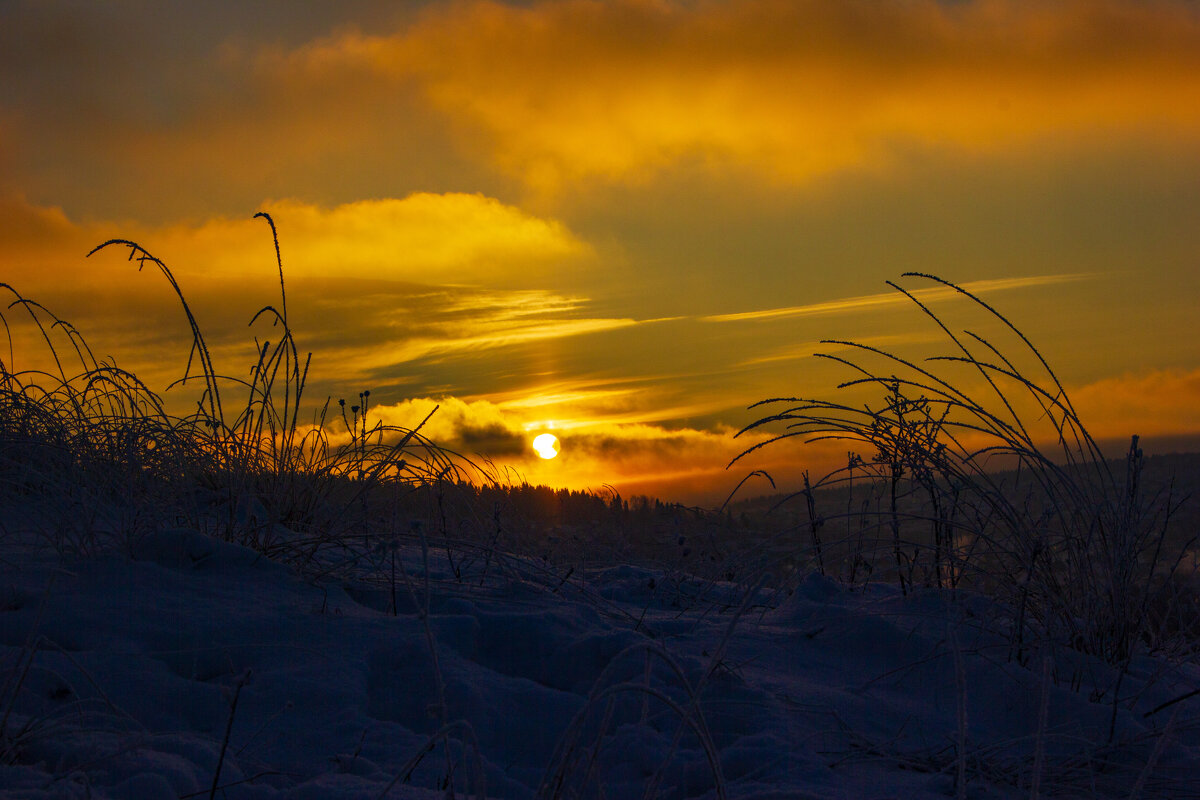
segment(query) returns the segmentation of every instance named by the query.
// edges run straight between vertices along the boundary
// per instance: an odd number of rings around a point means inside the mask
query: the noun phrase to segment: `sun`
[[[551,459],[557,456],[559,451],[559,441],[553,434],[547,433],[543,433],[533,439],[532,446],[536,453],[543,459]]]

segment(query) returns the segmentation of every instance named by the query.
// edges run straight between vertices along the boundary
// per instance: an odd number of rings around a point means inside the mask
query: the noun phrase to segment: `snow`
[[[0,542],[0,798],[209,798],[218,766],[216,797],[318,799],[487,797],[842,798],[1007,798],[1054,797],[1200,797],[1199,697],[1154,710],[1200,686],[1197,666],[1144,656],[1117,685],[1117,670],[1066,648],[1048,648],[1012,659],[1002,611],[983,597],[924,588],[906,596],[887,584],[853,590],[814,573],[790,592],[692,579],[673,567],[624,564],[568,570],[511,554],[462,551],[457,578],[444,550],[408,539],[396,548],[397,580],[388,569],[316,578],[191,529],[162,529],[108,551],[65,558],[17,533],[20,510],[8,508],[8,536]],[[1116,691],[1120,698],[1109,743]]]

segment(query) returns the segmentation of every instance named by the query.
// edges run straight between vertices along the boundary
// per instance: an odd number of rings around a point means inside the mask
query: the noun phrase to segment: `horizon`
[[[831,470],[839,448],[772,446],[729,471],[725,464],[762,438],[732,436],[760,416],[746,406],[772,396],[832,397],[847,372],[815,357],[822,339],[855,340],[915,359],[947,352],[936,326],[884,283],[909,270],[934,274],[974,290],[1027,334],[1067,386],[1085,424],[1116,456],[1136,433],[1150,454],[1200,444],[1200,340],[1195,319],[1200,293],[1200,8],[1184,2],[775,3],[621,2],[341,3],[337,8],[105,6],[13,3],[0,7],[0,280],[73,324],[96,349],[161,392],[184,372],[191,334],[168,285],[112,252],[84,255],[109,238],[131,239],[172,267],[224,374],[247,370],[269,326],[246,328],[255,311],[280,299],[274,247],[260,210],[275,219],[297,345],[314,356],[305,408],[370,390],[374,419],[413,427],[439,404],[426,432],[434,441],[546,487],[618,491],[673,502],[722,501],[751,469],[767,469],[788,489],[801,470]],[[924,281],[901,281],[962,330],[980,323]],[[37,366],[46,354],[15,327],[13,369]],[[558,437],[558,457],[540,458],[531,442],[545,432]],[[174,389],[167,398],[181,407],[195,401]]]

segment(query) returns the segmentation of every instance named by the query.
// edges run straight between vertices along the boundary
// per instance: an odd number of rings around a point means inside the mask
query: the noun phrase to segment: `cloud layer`
[[[370,86],[419,87],[426,98],[496,160],[496,164],[534,188],[556,188],[583,178],[642,181],[662,166],[681,160],[747,165],[776,181],[801,181],[850,168],[886,169],[906,147],[950,147],[981,152],[1097,137],[1156,136],[1162,125],[1193,138],[1200,134],[1200,109],[1183,99],[1200,85],[1200,19],[1183,3],[1061,2],[877,3],[860,0],[839,3],[762,1],[741,3],[572,0],[513,7],[493,1],[430,7],[414,25],[392,34],[345,31],[298,48],[259,53],[253,63],[255,75],[284,90],[336,80]]]

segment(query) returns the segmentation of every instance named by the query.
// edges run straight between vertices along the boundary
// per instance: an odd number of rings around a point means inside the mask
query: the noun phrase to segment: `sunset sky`
[[[308,407],[369,389],[379,419],[412,426],[441,403],[426,432],[448,446],[511,468],[532,482],[718,503],[751,468],[768,468],[786,478],[809,464],[803,449],[777,447],[726,472],[728,459],[756,440],[731,436],[757,417],[748,404],[775,395],[831,396],[846,373],[811,357],[822,338],[862,340],[915,358],[947,351],[930,322],[885,286],[906,270],[927,271],[975,288],[1038,343],[1099,439],[1143,434],[1161,452],[1200,439],[1200,377],[1200,2],[957,0],[498,2],[71,2],[2,0],[0,17],[0,280],[73,322],[99,354],[135,371],[159,392],[184,371],[189,329],[163,280],[112,249],[85,259],[92,247],[114,236],[135,240],[174,269],[224,372],[245,374],[255,333],[246,323],[279,292],[270,231],[254,212],[269,211],[278,226],[292,320],[301,349],[314,352]],[[17,369],[40,364],[37,344],[15,328]],[[562,441],[557,459],[537,459],[530,442],[550,430]]]

